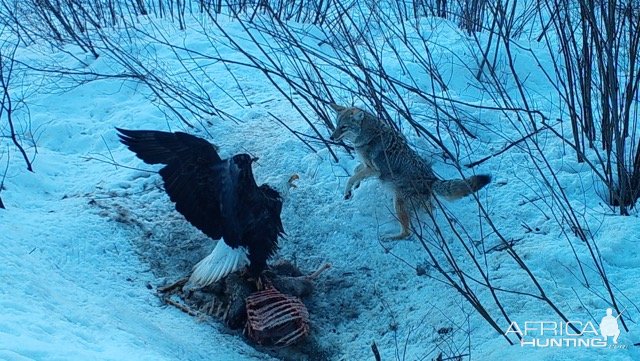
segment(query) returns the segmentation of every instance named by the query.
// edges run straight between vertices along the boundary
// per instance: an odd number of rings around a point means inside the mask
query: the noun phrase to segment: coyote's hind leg
[[[410,226],[410,214],[407,208],[406,200],[402,198],[395,194],[394,201],[394,205],[398,220],[401,226],[401,231],[399,234],[390,236],[383,237],[384,240],[402,240],[407,238],[411,235]]]

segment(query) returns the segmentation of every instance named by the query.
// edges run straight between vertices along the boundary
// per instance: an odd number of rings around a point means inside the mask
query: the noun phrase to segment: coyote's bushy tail
[[[450,200],[454,200],[459,199],[479,190],[492,181],[490,175],[475,175],[466,179],[444,180],[439,180],[433,183],[432,189],[435,193],[444,197]]]

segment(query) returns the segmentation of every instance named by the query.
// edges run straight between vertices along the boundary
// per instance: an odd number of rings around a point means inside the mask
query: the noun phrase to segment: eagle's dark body
[[[224,244],[218,243],[212,253],[195,267],[190,282],[195,288],[205,286],[246,265],[251,275],[258,278],[267,265],[267,260],[277,251],[278,239],[284,232],[280,216],[283,200],[279,192],[266,184],[258,186],[255,181],[252,170],[253,159],[247,154],[238,154],[228,159],[221,159],[215,146],[202,138],[180,132],[168,132],[144,130],[126,130],[117,128],[121,142],[147,164],[165,164],[159,172],[164,181],[164,188],[178,211],[193,225],[214,240],[223,239]]]

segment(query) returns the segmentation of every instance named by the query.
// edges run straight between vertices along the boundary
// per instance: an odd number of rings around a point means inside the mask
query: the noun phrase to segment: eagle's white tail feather
[[[231,273],[249,265],[248,252],[245,247],[231,248],[221,239],[216,245],[210,254],[195,265],[193,271],[185,288],[190,289],[196,289],[204,287],[213,283],[221,279]]]

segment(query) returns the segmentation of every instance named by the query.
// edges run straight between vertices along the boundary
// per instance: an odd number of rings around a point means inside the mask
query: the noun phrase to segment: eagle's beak
[[[255,157],[251,158],[251,160],[252,164],[253,162],[257,162],[259,159],[259,157]]]
[[[288,184],[290,188],[297,188],[297,185],[293,183],[297,180],[300,178],[298,174],[293,174],[288,181]]]

